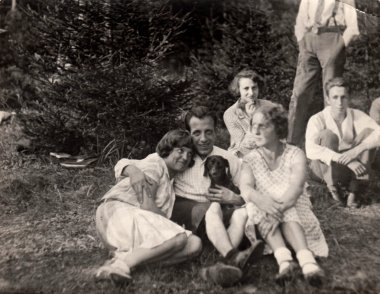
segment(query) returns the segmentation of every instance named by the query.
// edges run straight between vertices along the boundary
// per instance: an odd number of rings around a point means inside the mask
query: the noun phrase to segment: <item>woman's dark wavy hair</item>
[[[168,132],[163,136],[159,142],[156,147],[156,151],[161,158],[167,158],[173,150],[174,148],[189,147],[195,155],[195,150],[190,133],[188,131],[181,129],[176,129]],[[193,166],[194,161],[192,157],[189,167]]]
[[[248,78],[252,80],[254,82],[258,84],[259,90],[262,88],[263,80],[263,78],[256,72],[252,70],[248,69],[243,69],[237,74],[235,76],[230,85],[229,84],[229,89],[231,93],[234,97],[239,97],[240,95],[239,86],[239,82],[241,78]]]
[[[262,113],[266,119],[272,123],[273,123],[275,131],[279,139],[286,139],[288,134],[288,120],[287,113],[284,109],[282,105],[275,103],[270,103],[272,104],[260,106],[258,109],[256,109],[254,113]]]

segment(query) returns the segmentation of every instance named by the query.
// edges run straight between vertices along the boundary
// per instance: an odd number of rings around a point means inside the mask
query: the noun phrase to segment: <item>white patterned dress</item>
[[[173,187],[173,180],[170,180],[168,170],[163,159],[155,153],[142,160],[137,160],[133,163],[156,183],[158,188],[155,197],[154,195],[156,206],[166,215],[163,216],[141,208],[135,192],[131,186],[129,177],[120,178],[118,183],[114,186],[102,197],[103,203],[98,207],[96,215],[96,227],[99,235],[105,246],[113,251],[116,257],[122,258],[124,254],[131,252],[137,248],[152,248],[159,245],[181,233],[192,234],[184,229],[169,219],[171,215],[175,199]]]
[[[280,159],[279,165],[275,170],[270,170],[260,151],[255,149],[245,156],[243,160],[251,167],[255,180],[255,189],[263,195],[269,195],[277,200],[281,200],[284,193],[290,185],[291,169],[293,158],[303,151],[297,147],[287,144]],[[283,222],[295,221],[300,223],[304,229],[305,235],[309,249],[317,256],[327,257],[328,253],[328,247],[318,220],[312,211],[312,206],[306,189],[304,189],[304,193],[299,197],[294,207],[290,208],[284,213]],[[265,213],[255,206],[250,204],[254,211],[253,215],[250,212],[250,220],[256,224],[260,222]]]

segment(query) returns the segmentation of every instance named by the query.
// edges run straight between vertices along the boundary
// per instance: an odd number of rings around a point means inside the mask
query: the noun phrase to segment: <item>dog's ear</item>
[[[224,158],[225,167],[226,171],[226,174],[228,178],[231,178],[230,169],[229,162],[228,160]]]

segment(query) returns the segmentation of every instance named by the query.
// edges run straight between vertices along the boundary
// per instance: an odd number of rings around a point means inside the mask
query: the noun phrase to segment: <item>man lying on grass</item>
[[[307,157],[312,160],[310,166],[313,174],[326,183],[330,193],[334,200],[338,201],[342,201],[344,197],[342,191],[347,189],[346,202],[348,207],[357,207],[356,197],[358,192],[363,192],[368,187],[369,181],[369,171],[374,160],[378,149],[380,145],[380,127],[370,116],[359,110],[348,107],[349,101],[349,89],[347,83],[343,78],[338,77],[332,79],[325,84],[328,106],[322,111],[311,117],[307,126],[305,147]]]
[[[242,278],[242,269],[256,257],[262,254],[263,247],[262,242],[255,239],[251,240],[252,246],[243,251],[236,250],[243,238],[247,216],[246,209],[238,207],[244,204],[243,198],[229,189],[224,187],[210,188],[210,179],[204,176],[204,164],[208,156],[215,155],[220,155],[228,160],[233,183],[238,186],[241,167],[241,161],[231,153],[218,147],[214,146],[216,135],[215,130],[217,121],[216,115],[205,107],[195,107],[187,113],[185,118],[186,128],[190,131],[195,148],[194,165],[181,174],[177,174],[174,178],[174,189],[176,197],[171,220],[195,232],[199,232],[201,227],[205,224],[207,237],[223,257],[223,261],[202,269],[201,276],[206,280],[225,286],[230,286],[237,283]],[[125,167],[123,173],[130,176],[134,189],[144,197],[150,197],[149,181],[135,164],[133,160],[121,159],[117,165]],[[225,204],[238,206],[232,213],[227,213]],[[230,225],[226,228],[225,223]]]

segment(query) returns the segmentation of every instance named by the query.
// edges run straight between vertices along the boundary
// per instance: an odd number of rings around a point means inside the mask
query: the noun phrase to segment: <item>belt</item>
[[[345,26],[323,26],[325,27],[321,27],[311,28],[310,31],[316,34],[328,33],[333,32],[339,32],[339,33],[343,32],[346,28]]]

